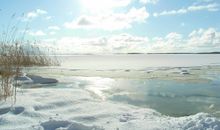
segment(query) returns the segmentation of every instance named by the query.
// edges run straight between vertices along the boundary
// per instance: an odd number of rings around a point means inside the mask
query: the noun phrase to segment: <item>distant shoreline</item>
[[[200,52],[196,53],[192,52],[181,52],[177,53],[173,52],[166,52],[168,53],[164,52],[166,53],[125,53],[128,54],[220,54],[220,52]]]
[[[79,55],[127,55],[125,54],[129,55],[133,55],[146,54],[150,54],[148,55],[155,54],[179,54],[177,55],[182,54],[220,54],[220,52],[200,52],[196,53],[186,52],[182,52],[176,53],[172,52],[169,52],[165,53],[115,53],[107,54],[97,53],[99,54],[85,53],[84,54],[82,53],[83,54],[79,53],[67,54],[58,54],[55,56],[64,56]]]

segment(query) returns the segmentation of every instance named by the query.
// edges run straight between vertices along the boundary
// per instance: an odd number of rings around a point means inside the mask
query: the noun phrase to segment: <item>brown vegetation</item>
[[[2,33],[2,37],[0,39],[0,82],[1,80],[0,87],[0,100],[4,99],[5,101],[8,96],[14,96],[16,100],[16,95],[17,83],[15,79],[20,76],[22,75],[22,71],[25,67],[40,66],[58,65],[58,62],[47,56],[34,44],[33,44],[29,41],[19,40],[21,39],[16,38],[17,30],[16,26],[11,28],[12,29],[7,29],[6,31]]]

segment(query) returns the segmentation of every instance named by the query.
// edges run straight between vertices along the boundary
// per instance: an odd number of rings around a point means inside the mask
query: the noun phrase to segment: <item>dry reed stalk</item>
[[[9,28],[10,24],[7,28],[7,30],[3,32],[1,37],[0,40],[0,82],[1,80],[0,89],[0,100],[5,100],[8,98],[6,97],[14,96],[15,102],[16,100],[16,95],[17,89],[18,83],[17,85],[16,77],[20,77],[22,73],[22,69],[26,67],[39,66],[43,66],[58,65],[59,63],[51,58],[50,58],[40,50],[40,48],[35,45],[31,45],[31,42],[25,42],[22,37],[20,40],[17,35],[17,30],[18,30],[16,26],[13,26],[10,30]]]

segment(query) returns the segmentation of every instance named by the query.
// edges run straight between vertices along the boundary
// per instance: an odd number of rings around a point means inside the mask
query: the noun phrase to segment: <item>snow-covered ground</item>
[[[17,101],[16,105],[11,108],[5,104],[1,104],[0,115],[0,130],[42,130],[40,129],[48,130],[62,129],[73,130],[100,130],[104,129],[109,130],[136,130],[159,129],[176,130],[180,129],[199,130],[204,130],[208,129],[219,130],[220,128],[220,120],[215,118],[210,115],[203,113],[198,113],[198,114],[179,118],[164,116],[154,110],[145,108],[141,108],[133,106],[126,104],[118,103],[99,99],[91,95],[91,93],[80,88],[74,87],[76,88],[45,88],[29,89],[21,90],[18,94]]]
[[[171,130],[208,130],[206,129],[215,130],[220,130],[220,120],[217,118],[205,113],[200,113],[193,115],[181,117],[174,117],[166,116],[152,109],[135,106],[125,103],[108,100],[102,92],[108,89],[108,86],[112,79],[108,78],[94,77],[57,77],[60,83],[52,84],[45,84],[41,85],[37,84],[27,84],[25,89],[19,89],[17,96],[17,103],[11,107],[10,97],[7,102],[1,102],[0,106],[0,130],[66,130],[141,130],[158,130],[162,129]],[[96,85],[101,85],[95,89],[91,84],[84,83],[85,79],[88,81],[95,81]]]

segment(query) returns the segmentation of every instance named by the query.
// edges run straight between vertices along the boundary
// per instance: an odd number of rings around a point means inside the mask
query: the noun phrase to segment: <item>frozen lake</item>
[[[201,130],[209,129],[214,130],[220,130],[220,67],[219,63],[220,55],[77,55],[75,56],[61,56],[57,58],[61,61],[61,66],[55,67],[29,68],[26,73],[32,75],[39,75],[42,82],[47,82],[47,80],[58,81],[57,83],[47,84],[38,84],[39,82],[24,84],[22,89],[18,89],[17,96],[17,101],[11,109],[10,97],[6,102],[0,102],[0,129],[5,130],[15,130],[19,129],[24,130],[53,130],[57,129],[80,130],[156,130],[160,129],[177,130],[186,130],[190,129]]]
[[[68,67],[75,69],[92,69],[90,70],[99,69],[105,69],[103,70],[110,69],[144,69],[148,67],[179,67],[196,66],[209,65],[220,64],[220,55],[216,54],[163,54],[135,54],[129,55],[123,54],[125,55],[120,54],[122,55],[85,55],[63,56],[58,56],[58,58],[61,62],[61,66]]]
[[[83,89],[88,90],[107,100],[109,100],[126,103],[140,107],[155,109],[163,114],[171,116],[183,116],[192,115],[201,112],[209,113],[214,115],[220,117],[220,98],[219,94],[220,90],[220,74],[219,63],[220,55],[212,54],[138,54],[134,54],[130,55],[86,55],[64,56],[57,57],[60,58],[62,71],[60,74],[70,76],[79,76],[76,82],[83,83]]]

